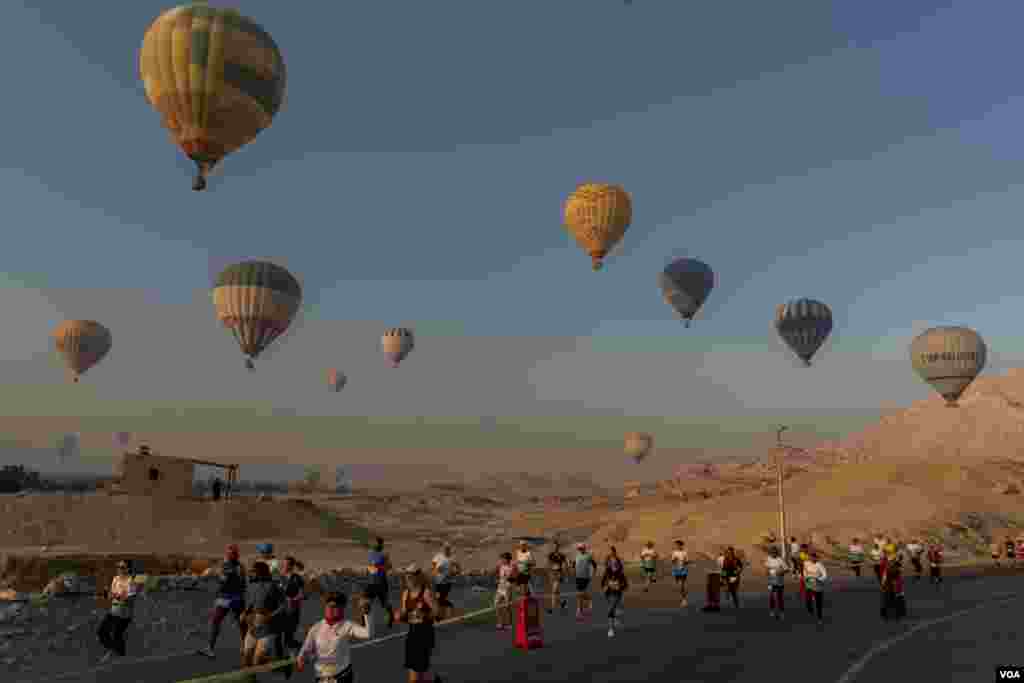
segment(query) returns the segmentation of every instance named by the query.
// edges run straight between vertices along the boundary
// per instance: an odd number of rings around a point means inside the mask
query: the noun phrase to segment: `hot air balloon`
[[[113,435],[113,443],[115,448],[120,449],[127,448],[131,442],[131,432],[115,432]]]
[[[832,312],[826,304],[812,299],[802,298],[779,305],[776,310],[775,327],[779,335],[790,349],[809,367],[811,359],[824,343],[832,330],[833,325]]]
[[[243,354],[247,356],[246,365],[250,370],[254,368],[253,361],[276,339],[288,328],[300,307],[302,297],[301,286],[292,274],[285,269],[270,262],[256,261],[246,261],[227,267],[218,277],[211,293],[217,316],[221,323],[232,332]]]
[[[414,348],[414,336],[411,329],[399,327],[387,330],[382,337],[381,342],[383,353],[390,363],[392,367],[397,368],[400,364]]]
[[[565,226],[575,239],[578,245],[591,256],[593,270],[599,270],[602,266],[603,259],[614,246],[621,240],[632,221],[632,201],[630,196],[621,186],[599,183],[586,183],[578,186],[565,202],[564,211]]]
[[[672,261],[657,277],[665,302],[671,306],[689,328],[690,322],[703,305],[715,284],[715,277],[711,268],[703,262],[692,258],[683,258]]]
[[[194,2],[167,10],[153,21],[145,33],[139,57],[139,70],[147,101],[159,114],[173,141],[198,167],[193,189],[199,191],[206,187],[206,175],[225,157],[255,139],[262,130],[267,129],[283,104],[286,80],[286,71],[282,55],[272,37],[256,22],[233,9],[211,7],[205,2]]]
[[[653,436],[647,433],[635,432],[628,432],[625,436],[625,453],[632,458],[635,463],[640,463],[647,457],[653,448],[654,442]]]
[[[347,384],[347,377],[340,370],[334,369],[330,369],[327,373],[328,384],[332,392],[339,392]]]
[[[58,351],[62,356],[75,383],[79,382],[80,376],[94,366],[107,355],[111,348],[112,340],[110,331],[100,323],[90,320],[72,320],[61,323],[52,334]]]
[[[960,396],[983,369],[986,363],[987,349],[985,342],[973,329],[960,326],[942,326],[929,329],[915,338],[909,347],[912,365],[917,374],[944,398],[948,406],[955,407]]]

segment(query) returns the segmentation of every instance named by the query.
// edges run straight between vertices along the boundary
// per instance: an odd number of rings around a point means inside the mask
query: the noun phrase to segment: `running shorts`
[[[527,572],[519,572],[516,577],[516,584],[522,586],[527,586],[530,582],[530,574]]]
[[[672,573],[673,577],[678,579],[682,578],[686,578],[688,575],[688,568],[673,568]]]
[[[648,576],[653,576],[656,572],[656,568],[652,567],[651,568],[645,567],[643,569],[644,574]]]
[[[244,599],[240,596],[218,596],[215,601],[214,606],[220,608],[227,610],[240,612],[244,610]]]
[[[576,587],[576,591],[582,593],[588,591],[591,580],[590,578],[577,578],[575,581]]]

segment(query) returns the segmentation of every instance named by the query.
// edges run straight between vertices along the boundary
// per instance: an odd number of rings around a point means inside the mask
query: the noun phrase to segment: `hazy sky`
[[[1018,277],[1024,172],[1021,4],[993,0],[717,2],[561,0],[316,3],[299,11],[290,3],[250,0],[238,5],[273,34],[284,54],[289,76],[286,108],[254,144],[227,160],[205,194],[190,191],[190,169],[143,98],[136,57],[145,27],[167,5],[139,0],[99,15],[90,3],[7,0],[0,4],[0,62],[8,64],[1,177],[7,238],[0,259],[4,319],[0,407],[9,414],[137,411],[155,401],[263,401],[295,413],[362,415],[704,415],[724,418],[767,411],[860,413],[929,395],[905,359],[910,336],[934,324],[971,324],[991,343],[994,368],[1017,363],[1024,333]],[[247,258],[275,259],[302,279],[308,304],[302,324],[249,375],[232,339],[215,321],[207,289],[220,267]],[[561,202],[579,181],[620,182],[634,194],[635,224],[599,274],[561,228]],[[777,342],[770,324],[775,304],[797,295],[823,299],[835,312],[834,342],[811,371],[801,372]],[[48,353],[47,334],[63,318],[95,318],[113,330],[113,353],[73,388]],[[661,300],[654,277],[669,259],[683,255],[705,259],[719,279],[701,319],[685,331]],[[377,347],[382,329],[397,324],[416,328],[417,348],[400,370],[387,369]],[[341,396],[327,394],[323,372],[331,364],[344,369],[351,381]]]

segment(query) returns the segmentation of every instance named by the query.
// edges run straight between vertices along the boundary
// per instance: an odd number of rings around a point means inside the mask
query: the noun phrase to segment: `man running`
[[[370,582],[365,593],[368,604],[372,607],[374,600],[378,600],[387,614],[387,627],[392,629],[394,621],[394,610],[389,600],[389,592],[390,588],[388,574],[392,566],[389,556],[384,550],[384,542],[382,538],[377,537],[373,548],[369,553],[368,569],[370,577]]]
[[[556,607],[560,606],[562,613],[565,613],[567,606],[567,600],[561,597],[560,589],[564,573],[568,562],[566,557],[560,550],[560,543],[556,539],[553,543],[553,550],[548,556],[548,578],[550,594],[550,606],[547,610],[548,614],[552,614]]]
[[[246,607],[242,617],[247,626],[246,633],[242,647],[242,668],[268,663],[274,656],[281,657],[284,653],[278,649],[280,628],[286,605],[284,592],[271,574],[269,566],[264,562],[258,561],[253,564],[253,572],[247,587],[246,600]]]
[[[823,600],[824,586],[828,577],[824,565],[820,562],[817,551],[812,550],[804,566],[803,573],[806,589],[806,606],[809,613],[817,616],[817,623],[819,627],[823,625]]]
[[[641,565],[644,576],[644,580],[645,584],[643,589],[646,593],[652,584],[656,583],[657,566],[658,554],[655,549],[653,541],[648,541],[642,550],[640,556]]]
[[[861,572],[865,557],[864,548],[860,543],[858,538],[854,537],[848,548],[848,561],[851,569],[858,578],[861,576]]]
[[[933,541],[930,546],[928,552],[928,557],[930,568],[930,575],[931,583],[935,585],[942,583],[942,568],[944,557],[942,544],[937,541]]]
[[[529,594],[532,575],[532,571],[535,565],[534,557],[526,540],[521,540],[516,554],[517,578],[517,583],[520,589],[521,597],[524,597]]]
[[[497,619],[497,630],[512,629],[511,591],[516,572],[516,568],[512,561],[512,556],[510,552],[503,552],[496,567],[496,580],[497,584],[494,603]]]
[[[280,630],[282,639],[282,644],[290,650],[296,650],[303,644],[296,640],[295,634],[301,622],[301,611],[304,599],[305,580],[298,570],[298,562],[293,556],[287,556],[284,561],[281,584],[286,600],[284,613]]]
[[[317,680],[321,683],[353,683],[354,679],[351,661],[351,651],[350,640],[369,640],[373,635],[373,623],[369,616],[371,605],[365,602],[356,617],[358,621],[346,621],[344,611],[348,598],[342,593],[329,593],[323,598],[324,610],[324,619],[314,624],[308,633],[296,661],[296,667],[299,672],[303,672],[307,658],[313,661]]]
[[[906,549],[915,572],[915,580],[919,581],[922,577],[923,573],[923,561],[924,547],[919,538],[915,537],[906,545]]]
[[[437,609],[435,613],[437,621],[442,621],[447,618],[451,610],[454,606],[449,599],[452,586],[452,577],[453,571],[452,546],[448,543],[444,543],[440,552],[436,554],[432,560],[432,568],[434,587],[438,600]]]
[[[215,648],[221,629],[221,624],[228,613],[232,613],[233,621],[239,626],[241,640],[244,643],[247,628],[241,616],[245,608],[246,577],[244,569],[239,561],[239,547],[235,544],[231,544],[226,547],[224,560],[221,567],[217,595],[213,609],[211,609],[209,638],[207,647],[201,649],[197,652],[210,658],[215,658]]]
[[[772,546],[769,550],[769,556],[765,561],[765,566],[768,577],[769,591],[769,607],[772,618],[780,619],[784,618],[784,585],[785,575],[788,571],[787,563],[780,556],[779,547]]]
[[[581,621],[590,614],[592,608],[590,586],[594,571],[598,566],[593,556],[588,550],[586,544],[581,542],[577,544],[577,552],[574,563],[574,568],[577,597],[576,619]]]
[[[672,569],[672,575],[679,589],[681,602],[680,607],[685,608],[688,606],[686,582],[688,575],[688,566],[690,562],[688,558],[688,554],[685,548],[685,544],[683,540],[675,540],[675,549],[672,553],[671,557]]]

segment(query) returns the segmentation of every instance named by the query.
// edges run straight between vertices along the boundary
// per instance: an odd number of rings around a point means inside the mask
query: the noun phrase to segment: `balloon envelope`
[[[910,346],[910,356],[913,368],[921,378],[946,400],[947,404],[954,405],[969,385],[984,368],[987,356],[987,347],[980,335],[970,328],[958,326],[942,326],[928,329],[913,340]]]
[[[125,448],[129,446],[131,442],[131,434],[128,432],[115,432],[113,435],[113,440],[115,448]]]
[[[672,307],[680,318],[687,321],[691,320],[704,304],[715,284],[715,277],[711,268],[703,262],[692,258],[682,258],[671,262],[658,276],[658,282],[665,302]]]
[[[790,349],[809,367],[812,358],[824,343],[832,331],[833,323],[831,310],[826,304],[813,299],[801,298],[779,305],[776,310],[775,327],[779,335]]]
[[[404,360],[413,349],[415,345],[414,335],[412,330],[408,328],[393,328],[386,331],[383,335],[381,341],[382,351],[392,367],[398,367],[400,363]]]
[[[59,324],[52,334],[56,348],[63,358],[74,381],[78,382],[81,375],[101,361],[110,351],[112,344],[111,332],[99,322],[88,320],[70,320]]]
[[[630,195],[620,186],[601,183],[585,183],[578,186],[565,202],[564,209],[564,224],[579,246],[591,256],[593,270],[599,270],[606,255],[623,237],[632,222],[632,201]]]
[[[625,453],[632,458],[635,463],[641,462],[649,455],[653,448],[654,444],[653,436],[647,433],[635,432],[630,432],[625,435],[624,442]]]

